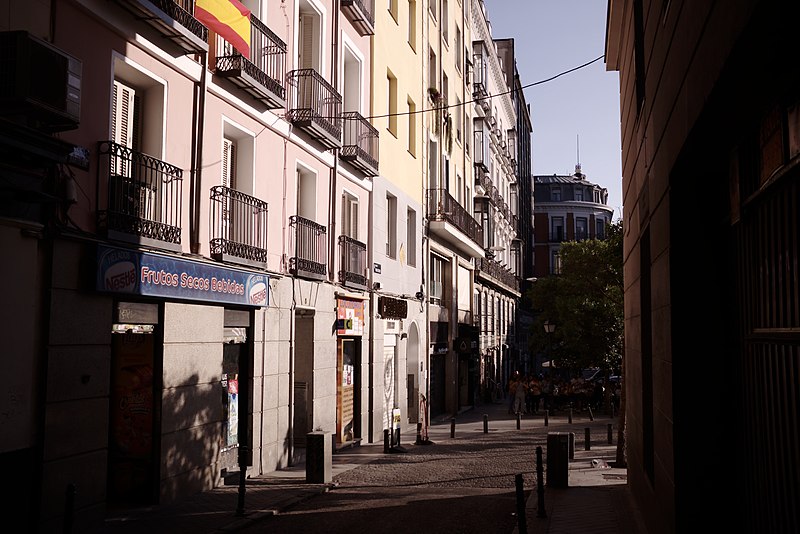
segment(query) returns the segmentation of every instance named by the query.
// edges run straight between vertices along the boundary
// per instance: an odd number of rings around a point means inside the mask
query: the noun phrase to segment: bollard
[[[522,474],[515,474],[516,497],[518,524],[518,530],[519,534],[527,534],[526,517],[526,507],[524,494],[523,479]]]
[[[571,404],[570,404],[568,416],[568,423],[571,424],[573,423],[573,412]]]
[[[420,422],[417,423],[416,439],[415,444],[420,445],[422,442],[422,437],[421,435],[422,423]]]
[[[240,473],[239,474],[237,505],[236,515],[241,517],[245,515],[246,482],[249,451],[249,447],[241,445],[239,449],[238,454],[238,460]]]
[[[389,429],[384,429],[384,453],[388,454],[390,449],[389,434]]]
[[[612,424],[608,422],[607,427],[607,440],[608,444],[612,444],[613,443]]]
[[[569,436],[569,453],[568,455],[570,460],[574,460],[575,456],[575,433],[570,431]]]
[[[590,421],[594,421],[593,413],[590,405],[588,408],[589,417]]]
[[[584,447],[586,451],[589,451],[591,448],[590,427],[586,427],[585,430]]]
[[[488,414],[484,414],[483,417],[483,431],[484,433],[488,433]]]
[[[67,534],[71,533],[73,529],[75,506],[75,501],[77,490],[75,483],[68,483],[66,490],[65,510],[64,521],[64,527],[63,532]]]
[[[456,420],[455,418],[451,418],[451,428],[450,435],[451,439],[456,437],[455,436]]]
[[[520,430],[521,426],[521,416],[519,412],[518,412],[516,416],[516,429],[519,430]]]
[[[543,518],[547,517],[544,501],[544,478],[543,471],[542,448],[541,446],[536,446],[536,461],[537,483],[537,517]]]
[[[549,410],[545,410],[544,413],[544,425],[545,427],[549,425]]]

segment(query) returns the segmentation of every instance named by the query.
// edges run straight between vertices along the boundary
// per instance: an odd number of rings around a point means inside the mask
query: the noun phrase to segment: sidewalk
[[[572,425],[568,425],[568,414],[559,413],[549,417],[549,425],[545,428],[542,415],[521,417],[522,429],[535,429],[545,435],[549,432],[575,432],[574,458],[568,464],[568,488],[552,488],[545,486],[544,499],[546,517],[539,518],[537,491],[530,491],[526,504],[527,532],[550,533],[645,534],[638,512],[633,508],[626,482],[627,470],[603,466],[603,462],[612,463],[616,453],[616,445],[597,445],[600,431],[609,423],[613,423],[616,432],[616,419],[600,416],[590,423],[587,414],[575,415]],[[328,491],[336,485],[336,476],[343,472],[385,457],[382,443],[373,443],[342,450],[333,455],[332,466],[333,482],[328,484],[310,484],[305,482],[305,467],[304,463],[247,480],[243,516],[236,515],[239,496],[238,485],[226,486],[203,492],[172,505],[150,507],[108,519],[102,532],[125,533],[189,532],[196,534],[207,532],[234,532],[268,515],[279,513],[302,501]],[[481,405],[456,416],[455,438],[451,438],[451,416],[434,419],[428,430],[428,438],[435,443],[442,442],[483,431],[484,413],[491,433],[516,431],[516,416],[507,414],[507,404]],[[401,441],[404,447],[412,447],[416,437],[416,429],[404,430]],[[593,427],[592,447],[590,451],[584,450],[583,427]],[[598,467],[592,466],[592,460],[597,460]],[[515,534],[524,534],[515,529]]]

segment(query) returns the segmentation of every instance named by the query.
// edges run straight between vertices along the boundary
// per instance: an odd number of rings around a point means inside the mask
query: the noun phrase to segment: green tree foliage
[[[537,318],[530,334],[532,352],[548,353],[556,362],[558,367],[576,370],[592,367],[598,367],[607,371],[620,372],[623,347],[623,245],[622,222],[618,221],[608,226],[605,240],[594,239],[577,242],[564,242],[560,249],[561,274],[543,278],[534,283],[528,295]],[[556,325],[555,331],[548,337],[542,325],[548,320]]]

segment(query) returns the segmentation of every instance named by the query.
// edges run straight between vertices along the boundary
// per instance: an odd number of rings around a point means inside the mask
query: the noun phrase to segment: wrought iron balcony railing
[[[365,244],[346,235],[340,235],[338,239],[340,257],[339,270],[338,274],[339,278],[339,282],[349,287],[363,290],[368,288],[368,280],[366,275],[367,269],[367,257]]]
[[[100,157],[99,170],[101,177],[98,183],[102,185],[107,184],[107,205],[105,210],[98,211],[100,227],[105,229],[109,236],[127,241],[152,240],[150,244],[164,248],[179,249],[181,240],[182,184],[182,169],[175,166],[111,141],[104,141],[99,144],[98,153]]]
[[[195,18],[195,0],[115,0],[140,20],[156,29],[160,35],[174,42],[187,53],[192,53],[208,51],[208,29]]]
[[[504,285],[516,291],[519,291],[519,280],[510,269],[507,268],[498,262],[493,260],[482,258],[477,258],[477,266],[480,274],[485,274]]]
[[[267,266],[267,236],[268,206],[266,202],[226,186],[213,186],[210,192],[210,243],[211,255],[215,260],[251,264],[261,267]]]
[[[342,146],[341,138],[342,122],[341,117],[342,99],[340,94],[318,73],[313,69],[301,69],[289,72],[287,76],[288,93],[287,112],[287,119],[293,124],[303,130],[327,148],[337,148]]]
[[[327,236],[326,227],[308,219],[298,216],[290,216],[290,250],[294,250],[294,256],[290,258],[290,272],[295,276],[319,280],[324,280],[327,276]]]
[[[369,176],[378,176],[378,168],[379,132],[359,113],[351,111],[343,114],[344,130],[344,137],[340,155],[341,159],[349,162]]]
[[[427,210],[429,220],[434,221],[447,221],[454,225],[462,232],[478,245],[482,247],[483,239],[483,229],[480,225],[469,213],[464,207],[460,204],[444,189],[429,189],[427,192],[428,209]]]
[[[374,0],[341,0],[341,8],[345,13],[361,36],[374,35]]]
[[[219,35],[215,35],[215,71],[217,75],[228,78],[236,85],[270,108],[284,108],[286,103],[285,74],[287,45],[261,21],[251,14],[250,21],[251,30],[250,57],[245,57],[228,42]]]

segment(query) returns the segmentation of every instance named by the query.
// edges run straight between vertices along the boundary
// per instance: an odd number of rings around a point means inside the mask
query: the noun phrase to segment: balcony
[[[215,71],[218,76],[227,78],[234,84],[271,109],[284,108],[286,103],[285,76],[287,45],[263,23],[251,14],[251,34],[250,57],[245,57],[219,35],[215,35]]]
[[[344,137],[340,157],[369,176],[378,176],[378,149],[379,133],[370,123],[357,112],[345,112],[343,116],[344,130]]]
[[[107,209],[98,211],[99,227],[105,231],[108,238],[177,251],[181,251],[182,169],[111,141],[105,141],[98,144],[100,184],[107,184]],[[102,198],[99,191],[98,198]]]
[[[368,280],[366,276],[367,268],[367,262],[366,245],[363,243],[345,235],[341,235],[338,239],[340,258],[340,269],[338,273],[339,278],[339,282],[348,287],[359,290],[366,290],[368,287]]]
[[[374,35],[374,0],[341,0],[341,8],[361,36]]]
[[[325,280],[327,276],[327,235],[325,227],[311,220],[298,216],[290,216],[290,250],[294,250],[294,256],[290,258],[289,267],[290,273],[298,277],[316,280]]]
[[[330,84],[318,73],[312,69],[302,69],[291,71],[287,76],[287,84],[289,88],[287,118],[293,125],[300,128],[328,149],[341,147],[341,116],[342,98]]]
[[[130,12],[137,18],[155,29],[159,35],[174,42],[187,54],[202,52],[208,51],[208,29],[194,17],[195,9],[195,0],[116,0],[116,2]]]
[[[491,281],[498,283],[515,292],[519,293],[519,280],[510,269],[496,261],[479,257],[476,262],[477,272],[478,276]]]
[[[427,194],[427,210],[430,231],[446,239],[462,252],[470,256],[479,257],[484,254],[482,242],[484,238],[483,229],[464,207],[460,204],[444,189],[428,189]]]
[[[210,241],[211,257],[217,260],[265,268],[267,263],[267,233],[268,211],[267,203],[244,193],[224,186],[213,186],[210,192]]]

